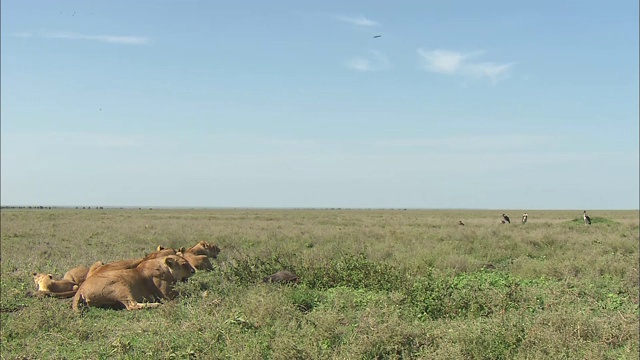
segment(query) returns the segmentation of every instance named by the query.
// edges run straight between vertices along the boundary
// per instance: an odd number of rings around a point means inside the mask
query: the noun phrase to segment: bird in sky
[[[379,38],[382,36],[380,35],[377,35],[373,36],[373,38]]]

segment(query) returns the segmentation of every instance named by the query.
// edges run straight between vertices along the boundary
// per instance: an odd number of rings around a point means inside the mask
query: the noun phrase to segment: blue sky
[[[243,207],[483,208],[500,209],[637,209],[639,200],[638,109],[638,2],[634,0],[586,1],[226,1],[164,0],[142,1],[48,1],[8,0],[1,3],[1,205],[54,205]]]

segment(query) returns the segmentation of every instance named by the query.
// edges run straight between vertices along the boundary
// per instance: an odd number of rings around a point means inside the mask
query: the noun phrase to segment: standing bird
[[[524,213],[522,219],[522,223],[525,224],[526,224],[528,218],[528,214],[526,213]]]
[[[502,214],[502,216],[504,220],[506,223],[510,223],[510,219],[506,214]]]
[[[458,224],[459,225],[464,226],[465,224],[460,220]]]
[[[586,211],[583,211],[583,218],[586,225],[590,225],[591,223],[591,219],[586,213]]]

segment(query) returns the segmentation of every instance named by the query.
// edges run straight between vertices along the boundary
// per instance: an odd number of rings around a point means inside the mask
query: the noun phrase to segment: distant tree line
[[[67,208],[69,207],[51,206],[1,206],[1,209],[54,209]],[[75,209],[91,209],[93,208],[89,206],[84,206],[82,207],[76,206]],[[104,207],[100,206],[96,206],[92,209],[104,209]]]
[[[1,206],[2,209],[48,209],[57,208],[59,207],[43,206]]]

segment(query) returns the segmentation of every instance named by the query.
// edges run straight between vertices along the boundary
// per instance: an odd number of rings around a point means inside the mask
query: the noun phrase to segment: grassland
[[[637,359],[639,355],[638,316],[639,211],[591,211],[592,226],[583,225],[580,211],[529,211],[529,223],[519,224],[520,211],[509,211],[513,224],[500,225],[500,211],[338,210],[96,210],[2,210],[1,214],[1,349],[1,359],[470,359]],[[178,247],[192,245],[201,239],[215,243],[223,249],[212,272],[200,272],[180,287],[181,297],[156,309],[132,312],[96,309],[73,313],[69,300],[28,297],[27,292],[34,289],[31,272],[47,272],[61,277],[70,267],[143,256],[159,245]],[[261,283],[260,278],[281,269],[294,270],[302,280],[296,287]],[[467,226],[456,225],[462,219]]]

